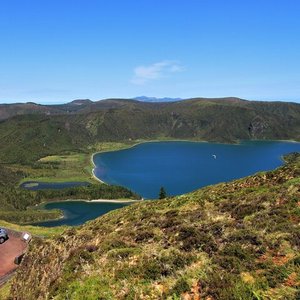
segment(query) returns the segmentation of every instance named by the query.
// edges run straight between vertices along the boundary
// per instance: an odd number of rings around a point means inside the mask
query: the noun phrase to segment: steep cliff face
[[[48,240],[34,239],[21,265],[13,282],[10,299],[28,300],[45,299],[179,299],[180,295],[186,299],[295,299],[299,298],[300,270],[300,156],[295,154],[288,164],[274,171],[259,174],[228,183],[208,187],[183,196],[156,201],[148,201],[117,210],[77,228],[70,229],[57,238]]]
[[[251,137],[254,138],[263,138],[264,136],[267,132],[270,127],[270,125],[261,117],[256,117],[250,122],[249,127],[249,132]]]

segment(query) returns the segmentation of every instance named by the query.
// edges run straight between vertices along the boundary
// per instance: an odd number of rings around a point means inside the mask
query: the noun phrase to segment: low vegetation
[[[11,281],[8,282],[4,284],[5,285],[0,286],[0,299],[6,299],[8,296],[9,298],[11,286]]]
[[[91,155],[88,153],[79,153],[67,152],[61,155],[54,155],[43,157],[32,164],[27,166],[21,165],[16,165],[15,167],[22,170],[26,175],[21,182],[28,181],[51,182],[81,181],[95,183],[92,177],[92,172]]]
[[[22,224],[54,219],[61,217],[61,212],[57,210],[46,211],[48,210],[35,209],[35,206],[43,202],[71,199],[81,199],[85,200],[100,199],[120,199],[124,198],[135,199],[139,199],[140,197],[134,193],[123,187],[103,184],[89,184],[89,186],[69,188],[57,190],[46,190],[30,191],[18,187],[18,183],[24,174],[23,172],[14,170],[8,167],[1,166],[0,171],[0,204],[1,208],[0,213],[0,220],[4,220],[10,222]]]
[[[161,200],[138,203],[109,213],[80,227],[68,229],[63,234],[47,240],[34,239],[13,282],[9,299],[128,299],[213,299],[251,300],[256,299],[280,300],[291,299],[299,299],[300,275],[300,205],[300,155],[294,154],[286,165],[273,171],[261,173],[228,183],[210,186],[186,195]]]
[[[47,227],[43,227],[27,225],[19,225],[0,220],[0,227],[5,228],[9,228],[9,229],[21,232],[30,232],[33,236],[51,238],[63,233],[68,227],[67,226]],[[1,296],[0,299],[2,299]]]

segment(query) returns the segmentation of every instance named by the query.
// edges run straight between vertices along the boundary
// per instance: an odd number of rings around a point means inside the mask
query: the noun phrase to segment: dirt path
[[[9,276],[17,267],[17,266],[14,262],[15,258],[19,256],[25,251],[27,246],[26,242],[25,242],[21,240],[21,235],[23,234],[14,231],[8,230],[9,240],[2,244],[0,244],[0,285],[4,283]]]

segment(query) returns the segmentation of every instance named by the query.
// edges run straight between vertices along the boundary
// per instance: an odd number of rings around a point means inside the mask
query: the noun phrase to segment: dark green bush
[[[190,290],[190,286],[189,285],[185,279],[181,277],[181,278],[178,279],[173,287],[169,292],[168,295],[173,296],[180,296],[181,294]]]
[[[207,277],[203,282],[204,296],[210,296],[212,299],[217,300],[260,300],[253,291],[253,287],[245,283],[238,277],[234,275],[220,271],[215,270],[215,272],[209,273]]]
[[[204,252],[210,253],[214,251],[216,251],[217,247],[216,243],[214,242],[213,238],[210,234],[206,233],[200,228],[192,227],[191,225],[190,227],[184,226],[186,227],[181,227],[178,235],[176,239],[180,243],[180,247],[181,249],[186,251],[190,251],[193,249],[201,248]]]
[[[117,249],[114,249],[109,251],[108,254],[109,257],[117,259],[125,259],[137,253],[139,249],[137,248],[121,248]]]
[[[117,237],[112,237],[112,238],[106,241],[104,242],[106,243],[102,243],[101,248],[101,252],[105,252],[114,249],[127,248],[128,246],[125,242],[121,240]]]
[[[236,243],[230,243],[232,244],[227,244],[224,248],[221,253],[224,255],[231,256],[233,256],[242,260],[248,260],[252,258],[252,256],[247,249],[242,248],[242,247],[240,244]]]
[[[261,205],[260,205],[256,203],[253,203],[249,204],[240,204],[238,205],[232,210],[231,215],[238,220],[240,219],[244,219],[245,216],[251,215],[256,212],[261,210],[262,209]]]
[[[284,282],[284,281],[288,276],[289,273],[285,266],[274,266],[273,264],[273,267],[269,269],[266,269],[264,275],[267,280],[268,284],[271,288],[275,288],[278,285]]]
[[[242,243],[244,244],[249,243],[253,245],[258,246],[262,245],[262,241],[260,237],[258,236],[256,232],[251,231],[248,229],[239,229],[241,230],[234,231],[227,237],[228,242],[237,242]]]
[[[154,237],[154,233],[151,231],[146,230],[144,229],[145,230],[136,232],[136,234],[135,241],[138,242],[144,242],[149,240],[153,238]]]

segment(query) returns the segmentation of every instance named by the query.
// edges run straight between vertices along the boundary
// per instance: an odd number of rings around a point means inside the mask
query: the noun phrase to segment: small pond
[[[90,184],[87,182],[46,182],[30,181],[26,181],[21,184],[20,187],[29,190],[36,190],[55,189],[60,189],[76,187],[81,186],[86,186]]]

